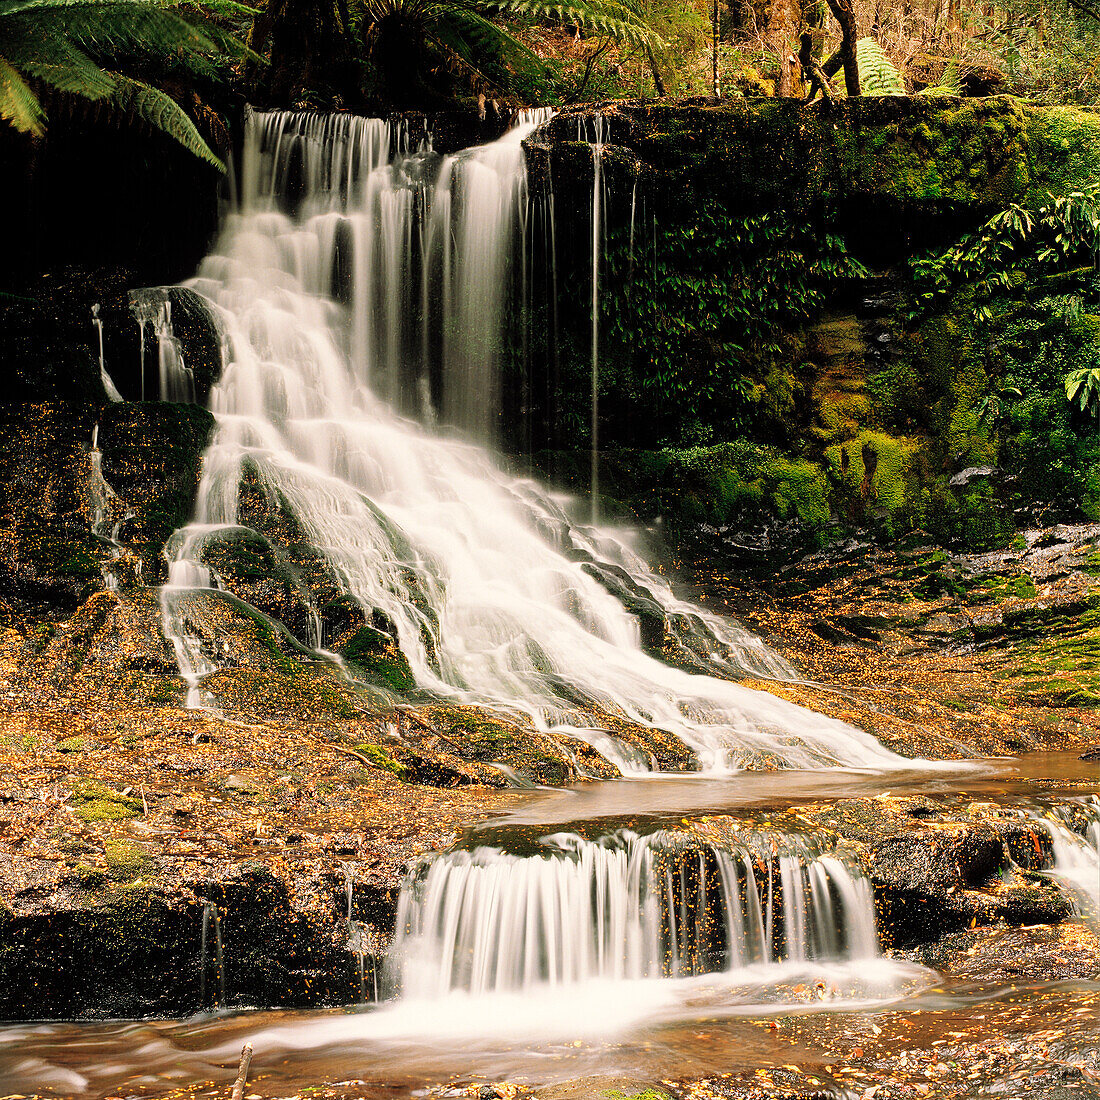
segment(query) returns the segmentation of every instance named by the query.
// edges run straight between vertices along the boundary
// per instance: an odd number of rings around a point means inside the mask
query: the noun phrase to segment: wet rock
[[[950,488],[960,488],[968,486],[976,480],[984,480],[993,476],[996,471],[994,467],[988,466],[980,467],[967,467],[950,478],[949,483]]]
[[[908,953],[908,957],[945,973],[953,979],[982,984],[996,984],[1093,979],[1100,975],[1100,943],[1095,930],[1075,921],[1060,924],[1013,927],[977,928],[948,934],[921,949]]]
[[[1073,901],[1050,880],[1026,876],[1026,872],[1049,868],[1054,861],[1049,835],[1043,828],[993,804],[944,802],[912,798],[849,799],[828,806],[803,809],[802,815],[820,825],[826,825],[862,849],[875,892],[880,931],[886,944],[898,947],[937,940],[944,932],[1001,922],[1014,925],[1058,923],[1074,915]]]

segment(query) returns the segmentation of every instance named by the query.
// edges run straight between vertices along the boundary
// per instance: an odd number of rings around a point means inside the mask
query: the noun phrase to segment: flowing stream
[[[200,1080],[234,1061],[244,1035],[254,1042],[268,1090],[365,1073],[365,1055],[381,1060],[376,1095],[392,1096],[392,1081],[432,1082],[452,1073],[521,1073],[536,1082],[642,1066],[653,1076],[751,1055],[761,1037],[739,1021],[788,1009],[844,1015],[899,1002],[960,1008],[927,968],[882,955],[867,869],[830,834],[749,824],[722,838],[668,818],[775,798],[784,808],[803,799],[895,789],[980,791],[977,774],[901,759],[864,732],[736,681],[794,679],[794,669],[740,625],[683,602],[635,550],[632,533],[585,522],[536,482],[513,476],[496,457],[516,274],[525,271],[530,219],[522,142],[545,115],[530,112],[501,141],[446,157],[432,151],[429,133],[381,120],[285,112],[250,115],[244,137],[237,206],[189,289],[208,303],[223,343],[223,369],[209,399],[218,427],[205,457],[194,520],[168,541],[169,580],[160,593],[163,623],[195,709],[218,705],[203,685],[220,661],[201,626],[212,601],[226,599],[207,548],[242,528],[241,481],[253,477],[271,506],[290,516],[348,596],[401,647],[420,689],[440,699],[493,706],[592,744],[631,778],[573,793],[533,794],[514,819],[511,845],[481,834],[416,864],[401,886],[395,939],[379,976],[369,927],[355,920],[353,875],[347,871],[346,922],[362,999],[381,990],[389,1003],[369,1011],[201,1017],[191,1022],[9,1028],[0,1045],[0,1065],[20,1089],[105,1096],[124,1077],[135,1094]],[[1100,812],[1091,801],[1076,816],[1024,810],[1052,836],[1055,875],[1088,911],[1100,837]],[[189,401],[195,389],[165,291],[134,296],[142,336],[157,336],[162,395]],[[606,717],[675,734],[698,758],[704,778],[654,777],[655,761],[619,745],[603,726]],[[204,998],[225,997],[220,911],[208,905],[197,955]],[[598,309],[603,130],[595,132],[591,347],[594,401],[598,398]],[[679,645],[680,668],[655,658],[643,636],[638,607],[655,612]],[[346,670],[338,655],[324,652],[326,622],[311,604],[307,647]],[[100,475],[93,504],[98,525],[106,524],[110,490]],[[743,768],[803,769],[771,780]]]

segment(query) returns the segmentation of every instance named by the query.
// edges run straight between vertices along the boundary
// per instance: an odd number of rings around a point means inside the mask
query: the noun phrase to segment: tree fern
[[[564,23],[572,24],[630,45],[662,49],[664,42],[634,11],[616,0],[487,0],[486,6],[507,15],[521,14],[540,19],[556,19]]]
[[[899,72],[874,39],[866,37],[857,41],[856,49],[861,91],[866,96],[905,95],[906,91]]]
[[[962,73],[957,59],[952,59],[947,64],[939,82],[922,89],[919,95],[933,95],[956,96],[960,95],[962,90]]]
[[[0,118],[23,132],[41,136],[47,120],[38,92],[45,89],[107,105],[125,117],[139,119],[163,131],[197,156],[221,168],[222,164],[183,111],[171,98],[150,85],[106,68],[104,62],[124,52],[151,60],[190,67],[192,71],[210,72],[214,62],[232,54],[245,55],[245,48],[221,28],[203,26],[192,12],[199,10],[192,0],[0,0]],[[240,8],[233,0],[217,0],[218,4]]]

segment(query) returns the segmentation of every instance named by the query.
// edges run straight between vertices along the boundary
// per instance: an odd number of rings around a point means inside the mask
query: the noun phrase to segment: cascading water
[[[871,886],[858,867],[811,837],[794,837],[766,832],[747,834],[737,846],[728,848],[664,833],[641,837],[627,831],[592,842],[566,833],[546,839],[540,854],[519,856],[484,847],[430,858],[412,873],[401,894],[391,977],[406,996],[430,999],[458,989],[476,994],[500,993],[601,980],[624,981],[695,976],[779,963],[840,962],[879,955]]]
[[[91,310],[94,325],[97,331],[98,347],[98,359],[101,382],[109,400],[113,402],[121,401],[122,397],[106,369],[104,349],[103,320],[100,316],[100,303],[94,303]]]
[[[181,343],[174,331],[172,319],[172,302],[168,288],[152,287],[130,292],[131,311],[139,325],[140,335],[140,352],[141,396],[144,401],[146,388],[145,375],[146,327],[150,327],[157,340],[159,391],[161,400],[188,403],[195,402],[195,389],[193,372],[186,364]]]
[[[245,137],[240,203],[191,287],[211,302],[227,346],[222,375],[210,396],[218,431],[205,456],[194,524],[169,541],[170,585],[162,594],[165,624],[196,704],[202,676],[217,664],[188,625],[180,605],[215,583],[201,556],[210,534],[239,525],[239,485],[247,468],[269,498],[292,513],[305,536],[324,556],[344,593],[385,626],[407,657],[418,686],[442,698],[500,707],[583,740],[608,745],[607,718],[670,731],[694,750],[703,766],[900,766],[905,762],[853,727],[733,682],[733,677],[791,678],[792,670],[777,654],[736,624],[683,603],[622,538],[604,529],[573,525],[562,508],[533,482],[511,478],[469,435],[491,442],[499,403],[499,366],[512,254],[527,200],[522,140],[539,119],[532,115],[494,144],[442,158],[422,143],[415,152],[405,126],[342,116],[278,113],[251,116]],[[666,636],[703,675],[677,669],[647,654],[639,606],[670,626]],[[436,420],[467,434],[457,439],[430,427]]]
[[[591,520],[594,525],[599,522],[599,312],[600,262],[604,249],[602,234],[604,209],[606,202],[604,191],[603,162],[605,139],[605,119],[597,114],[592,121],[593,178],[591,216],[591,267],[590,400],[590,476]],[[583,123],[578,121],[578,140],[585,140]]]
[[[1048,873],[1074,896],[1083,915],[1095,919],[1100,917],[1100,798],[1091,796],[1078,802],[1052,806],[1045,815],[1034,813],[1033,818],[1044,826],[1051,838],[1055,863]]]
[[[119,535],[122,524],[135,516],[131,510],[122,508],[117,496],[103,474],[101,452],[98,445],[99,427],[98,422],[93,429],[89,459],[88,503],[91,520],[91,532],[108,547],[109,558],[100,568],[107,590],[117,590],[119,586],[119,564],[126,552]],[[141,566],[140,559],[131,559],[130,566],[134,577],[140,576]]]

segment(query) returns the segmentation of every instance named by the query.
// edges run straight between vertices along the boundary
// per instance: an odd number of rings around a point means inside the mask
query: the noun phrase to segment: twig
[[[334,743],[322,740],[321,743],[338,752],[352,757],[358,760],[364,764],[373,768],[377,768],[377,762],[371,760],[362,754],[352,749],[344,747]]]
[[[251,1043],[246,1043],[242,1049],[238,1073],[232,1091],[231,1100],[243,1100],[245,1086],[253,1054],[253,1048]]]

